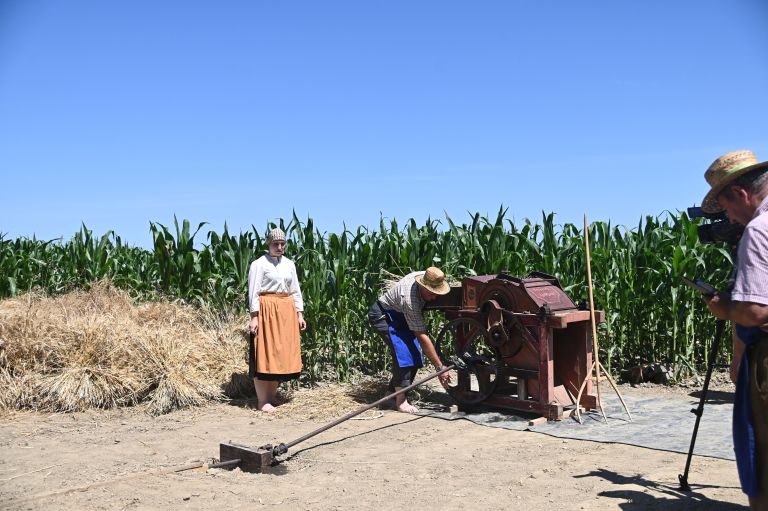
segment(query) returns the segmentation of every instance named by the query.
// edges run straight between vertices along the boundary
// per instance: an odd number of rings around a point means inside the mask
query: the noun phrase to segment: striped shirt
[[[426,332],[426,328],[423,316],[423,309],[425,302],[420,293],[419,286],[415,281],[415,277],[424,274],[424,271],[417,271],[409,274],[404,277],[385,293],[378,301],[384,309],[393,310],[403,314],[410,330],[414,332]]]
[[[730,298],[735,301],[755,303],[768,306],[768,197],[766,197],[758,207],[751,221],[746,226],[738,247],[738,255],[736,281]]]

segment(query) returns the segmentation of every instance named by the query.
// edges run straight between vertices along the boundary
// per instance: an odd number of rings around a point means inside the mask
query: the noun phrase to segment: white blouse
[[[295,264],[285,256],[275,257],[266,254],[251,263],[249,270],[248,287],[249,312],[259,312],[259,295],[263,293],[287,293],[292,295],[297,312],[303,312],[303,300],[296,272]]]

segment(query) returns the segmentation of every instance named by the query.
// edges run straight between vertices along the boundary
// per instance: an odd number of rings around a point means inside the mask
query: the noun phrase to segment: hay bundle
[[[247,314],[223,313],[215,313],[210,310],[201,315],[202,326],[209,334],[204,338],[203,353],[217,353],[220,363],[209,365],[209,369],[215,373],[211,376],[216,380],[225,382],[222,389],[225,395],[231,398],[256,396],[253,381],[248,375],[247,366],[247,344],[248,332],[247,327],[249,318]]]
[[[382,279],[380,289],[381,293],[384,294],[397,284],[403,277],[403,275],[399,275],[382,268],[380,274]]]
[[[208,365],[216,366],[218,357],[213,353],[207,353],[201,349],[201,343],[184,342],[188,339],[201,339],[197,335],[204,335],[203,332],[192,333],[189,324],[185,325],[177,324],[177,328],[182,332],[181,338],[175,336],[170,332],[158,332],[155,337],[142,339],[138,342],[136,355],[144,361],[147,388],[153,389],[147,394],[148,408],[149,412],[155,415],[166,413],[174,409],[200,405],[210,399],[220,399],[224,397],[221,387],[221,382],[217,382],[213,371],[209,370]]]
[[[0,371],[0,413],[17,409],[32,408],[35,402],[35,389],[37,385],[35,375],[29,374],[23,374],[16,377],[5,368]]]
[[[78,291],[52,298],[33,293],[0,302],[0,409],[28,408],[55,411],[71,411],[89,408],[108,408],[146,402],[149,413],[158,414],[182,407],[197,406],[210,399],[225,399],[225,390],[232,390],[232,374],[245,372],[243,327],[248,319],[243,315],[234,315],[224,318],[177,303],[159,302],[136,305],[128,294],[115,288],[108,282],[102,282],[85,291]]]
[[[125,375],[100,368],[101,367],[66,367],[59,371],[46,375],[39,379],[33,387],[36,391],[39,408],[56,411],[81,411],[91,408],[109,408],[125,405],[131,405],[138,402],[139,393],[130,381],[126,382]]]

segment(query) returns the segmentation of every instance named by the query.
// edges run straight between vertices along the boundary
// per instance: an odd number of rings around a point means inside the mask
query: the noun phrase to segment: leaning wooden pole
[[[576,400],[576,415],[578,422],[582,422],[580,411],[580,407],[581,397],[587,383],[592,377],[592,371],[595,370],[597,381],[596,380],[598,400],[598,405],[602,413],[603,419],[607,424],[607,420],[602,403],[600,389],[600,369],[604,372],[606,378],[616,393],[628,416],[630,422],[633,420],[630,412],[615,382],[608,372],[599,361],[598,354],[598,342],[594,304],[591,271],[590,248],[587,217],[585,213],[584,220],[584,231],[586,254],[588,289],[591,322],[593,342],[594,359],[592,365],[580,387],[578,393]]]
[[[628,416],[630,422],[634,421],[625,401],[624,400],[615,382],[608,371],[600,364],[607,379],[616,393],[618,397]]]
[[[586,254],[587,279],[588,285],[588,291],[590,315],[593,343],[593,366],[595,370],[596,378],[597,396],[598,406],[602,414],[604,420],[607,424],[607,418],[604,409],[601,397],[600,382],[600,372],[601,364],[599,363],[598,346],[598,342],[593,294],[592,278],[591,273],[590,250],[590,244],[589,240],[587,215],[585,213],[584,218],[584,234]],[[587,376],[587,378],[591,378],[591,370]]]

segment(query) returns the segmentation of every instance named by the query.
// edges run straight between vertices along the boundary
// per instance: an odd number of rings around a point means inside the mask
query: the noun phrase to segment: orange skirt
[[[255,377],[264,380],[286,380],[297,378],[300,374],[302,366],[300,347],[300,333],[296,309],[292,295],[283,293],[263,294],[259,300],[258,333],[255,340],[252,335],[249,349],[249,372],[251,378]]]

